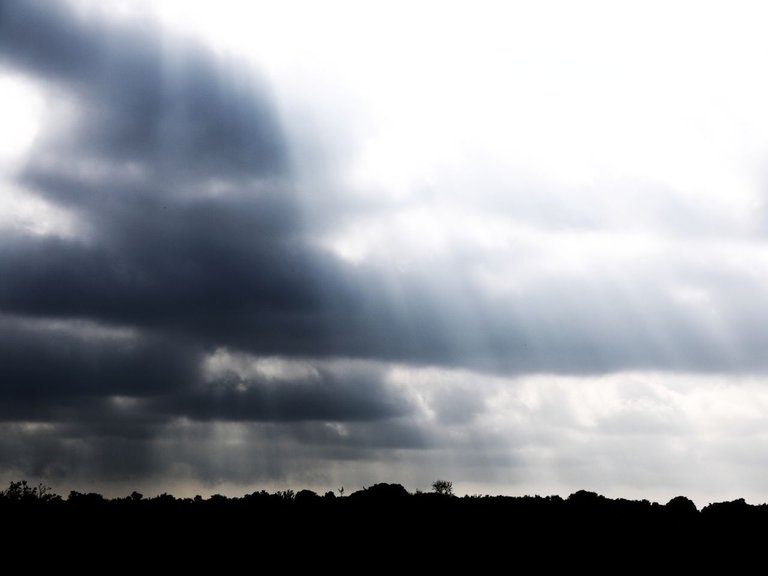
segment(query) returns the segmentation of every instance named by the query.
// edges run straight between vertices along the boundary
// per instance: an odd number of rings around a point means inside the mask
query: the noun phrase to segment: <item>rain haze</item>
[[[437,477],[453,481],[456,493],[562,494],[586,488],[609,496],[665,500],[682,493],[700,504],[742,497],[752,502],[768,502],[768,148],[767,8],[761,2],[316,2],[0,0],[0,481],[26,477],[65,490],[240,494],[263,488],[358,489],[384,480],[426,490]]]

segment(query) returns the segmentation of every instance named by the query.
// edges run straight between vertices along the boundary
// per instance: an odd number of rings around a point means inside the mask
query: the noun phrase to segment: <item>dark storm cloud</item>
[[[93,242],[22,237],[6,238],[1,266],[5,277],[14,279],[0,286],[0,301],[6,309],[53,315],[98,317],[113,321],[155,325],[199,324],[200,332],[215,328],[215,319],[222,315],[274,309],[279,310],[308,308],[316,301],[312,262],[307,251],[291,245],[291,223],[296,217],[279,197],[239,197],[235,199],[170,199],[160,190],[126,190],[116,184],[103,194],[100,187],[48,174],[43,182],[30,176],[26,182],[54,198],[69,197],[68,206],[76,209],[92,228]]]
[[[220,378],[208,383],[204,388],[181,394],[158,399],[153,405],[156,410],[200,420],[266,421],[308,421],[312,420],[346,422],[379,420],[406,415],[414,411],[405,398],[399,396],[383,384],[381,371],[372,369],[347,371],[330,370],[319,366],[310,376],[296,377],[281,381],[263,377],[247,377],[232,371]]]
[[[198,366],[202,358],[201,351],[177,342],[149,335],[102,332],[96,327],[87,325],[64,327],[45,322],[32,323],[16,318],[0,318],[0,331],[3,341],[0,352],[0,396],[5,404],[4,411],[14,399],[27,399],[44,409],[46,402],[71,398],[100,397],[115,395],[142,396],[177,390],[182,386],[194,385],[199,379]]]
[[[384,382],[385,371],[375,367],[314,366],[307,374],[277,376],[242,374],[231,369],[224,375],[207,375],[200,365],[204,358],[198,348],[132,330],[105,327],[86,322],[34,321],[5,317],[0,324],[3,343],[0,352],[0,470],[28,476],[44,476],[53,481],[113,481],[152,478],[169,471],[174,463],[194,466],[194,477],[210,480],[224,473],[224,479],[242,481],[271,477],[255,463],[240,473],[236,464],[243,452],[228,454],[223,465],[217,441],[229,442],[231,432],[219,437],[199,425],[235,423],[239,430],[251,430],[256,424],[275,424],[277,437],[288,437],[293,451],[304,427],[329,421],[365,427],[367,438],[394,438],[409,426],[383,425],[384,432],[378,429],[384,421],[409,417],[415,412],[411,400]],[[340,449],[350,458],[359,458],[366,449],[358,433],[320,443],[330,456]],[[266,441],[253,429],[254,450]],[[190,422],[198,432],[200,444],[189,430]],[[309,444],[318,443],[320,437],[315,434]],[[156,456],[159,451],[166,454],[159,461]]]
[[[108,480],[146,476],[167,468],[153,458],[163,437],[174,434],[174,421],[229,422],[285,422],[288,428],[306,421],[368,422],[402,416],[413,411],[408,401],[383,383],[381,370],[346,371],[318,369],[316,377],[276,381],[234,372],[207,380],[201,364],[217,345],[234,345],[260,352],[317,353],[334,320],[324,303],[336,299],[334,314],[359,298],[341,266],[328,255],[311,248],[303,238],[301,214],[289,183],[286,148],[266,86],[255,79],[252,71],[220,60],[205,49],[164,36],[152,27],[121,25],[85,16],[61,3],[4,1],[0,6],[0,61],[38,81],[54,98],[48,122],[16,184],[74,215],[78,226],[75,239],[3,232],[0,247],[0,388],[0,419],[6,422],[0,453],[2,468],[57,478],[88,477]],[[201,477],[210,477],[207,452],[184,455],[184,446],[176,446],[181,456],[165,460],[190,462]]]
[[[266,87],[255,81],[251,70],[220,61],[204,49],[168,38],[152,28],[119,25],[80,15],[62,3],[4,1],[0,28],[0,56],[4,63],[55,87],[75,109],[57,114],[41,137],[18,182],[26,189],[77,216],[82,239],[4,235],[0,252],[0,307],[7,312],[50,317],[82,317],[167,331],[213,345],[232,344],[261,351],[307,353],[324,351],[323,339],[336,319],[324,312],[323,300],[336,299],[335,314],[348,299],[354,307],[356,287],[333,258],[309,247],[303,237],[301,214],[287,179],[287,152]]]
[[[343,369],[317,366],[308,374],[277,378],[243,374],[231,369],[224,374],[206,377],[201,369],[204,356],[199,349],[153,335],[106,329],[94,325],[62,326],[52,322],[29,323],[15,318],[3,318],[0,327],[5,343],[0,349],[0,419],[87,423],[102,428],[106,425],[130,427],[145,424],[144,418],[162,423],[181,416],[202,420],[260,421],[370,421],[406,415],[414,410],[408,401],[385,385],[383,370],[372,368]]]
[[[170,41],[151,26],[122,26],[101,21],[95,16],[88,18],[59,2],[5,0],[0,7],[0,61],[61,87],[69,98],[79,101],[73,130],[48,135],[58,154],[90,154],[123,162],[138,161],[162,173],[171,171],[175,178],[226,175],[280,174],[286,169],[285,151],[280,131],[263,84],[256,81],[253,71],[221,62],[210,52],[196,45]]]
[[[45,477],[54,482],[73,479],[94,481],[135,480],[154,475],[158,467],[153,457],[150,440],[163,430],[149,421],[140,426],[133,426],[128,434],[123,429],[117,433],[108,426],[98,426],[90,422],[84,425],[74,423],[39,426],[22,425],[14,423],[0,423],[0,461],[4,470],[11,470],[23,476]]]
[[[4,233],[0,250],[0,306],[6,315],[0,325],[0,387],[2,420],[55,423],[58,435],[84,447],[70,468],[77,469],[85,455],[104,463],[99,445],[121,449],[127,441],[140,471],[162,426],[178,418],[224,421],[380,420],[409,412],[408,403],[383,385],[380,372],[339,373],[320,370],[318,379],[272,382],[234,373],[220,381],[205,381],[200,364],[213,346],[233,343],[261,351],[315,352],[325,330],[321,304],[329,290],[344,297],[340,270],[333,259],[309,248],[302,239],[300,215],[285,179],[286,150],[264,87],[253,81],[250,71],[223,64],[201,48],[178,43],[150,29],[124,27],[79,16],[61,3],[3,2],[0,17],[0,59],[51,87],[74,105],[43,134],[18,181],[23,188],[76,215],[80,231],[77,239]],[[67,444],[44,429],[26,439],[39,458],[22,467],[35,473],[38,462],[66,460]],[[13,444],[20,434],[11,434],[4,447],[5,465],[18,465]],[[110,476],[127,467],[105,464]]]
[[[6,64],[57,88],[55,94],[73,102],[74,112],[61,115],[41,137],[20,182],[50,202],[76,214],[90,241],[5,235],[2,242],[0,308],[35,316],[82,317],[131,324],[147,324],[178,329],[185,322],[212,336],[234,317],[252,318],[263,311],[305,308],[314,297],[307,253],[295,244],[296,205],[285,187],[265,182],[286,175],[286,149],[265,86],[255,80],[251,70],[222,62],[201,47],[166,37],[152,26],[120,25],[80,13],[61,2],[3,2],[0,14],[0,59]],[[210,192],[204,185],[213,180],[238,193],[238,200],[192,197]],[[141,173],[140,179],[122,177],[127,165]]]

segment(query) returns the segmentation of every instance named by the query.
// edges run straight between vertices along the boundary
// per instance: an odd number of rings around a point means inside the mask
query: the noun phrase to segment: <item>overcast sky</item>
[[[743,497],[756,503],[768,501],[768,141],[767,10],[758,2],[250,2],[0,0],[0,479],[42,479],[58,489],[239,494],[261,488],[357,489],[382,480],[426,490],[437,477],[452,480],[458,493],[568,494],[579,489],[663,501],[682,493],[701,503]]]

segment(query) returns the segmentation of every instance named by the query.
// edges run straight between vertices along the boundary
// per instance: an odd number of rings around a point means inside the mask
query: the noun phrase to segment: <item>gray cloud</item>
[[[78,317],[136,327],[190,341],[204,347],[228,346],[262,354],[353,357],[460,366],[503,372],[601,372],[624,369],[732,370],[734,362],[693,308],[680,307],[671,291],[679,281],[703,284],[682,256],[680,262],[596,270],[580,278],[567,271],[551,273],[510,294],[495,294],[479,283],[472,271],[509,269],[513,257],[524,266],[538,261],[530,248],[495,255],[467,246],[454,246],[451,256],[398,272],[374,262],[352,266],[317,246],[312,236],[334,224],[346,209],[337,193],[328,196],[331,207],[320,213],[303,211],[304,200],[291,181],[288,145],[264,84],[252,81],[252,72],[218,60],[204,49],[166,38],[158,30],[85,19],[61,4],[5,2],[0,49],[4,62],[62,90],[74,103],[74,118],[44,135],[16,181],[23,189],[74,214],[80,227],[77,239],[3,233],[0,263],[0,306],[6,313],[65,318]],[[716,293],[725,330],[759,342],[727,297]],[[765,369],[764,357],[749,345],[739,366],[746,370]]]
[[[211,52],[201,47],[176,41],[167,42],[159,30],[150,26],[122,26],[79,14],[64,3],[7,1],[3,3],[0,19],[0,59],[62,89],[68,97],[77,99],[74,123],[65,131],[47,135],[55,155],[74,158],[85,154],[121,162],[137,161],[156,171],[156,176],[171,173],[175,179],[240,175],[247,176],[284,173],[286,166],[285,147],[264,83],[257,82],[253,71],[219,61]]]
[[[360,483],[405,464],[402,481],[428,482],[434,471],[457,469],[468,479],[515,477],[526,464],[554,476],[600,482],[591,462],[603,453],[635,470],[649,465],[654,449],[660,449],[665,463],[675,460],[675,444],[662,438],[685,438],[687,406],[649,393],[582,423],[561,387],[537,407],[498,404],[499,390],[476,382],[493,374],[511,378],[544,373],[585,377],[631,370],[679,373],[766,373],[765,302],[763,277],[706,241],[712,231],[738,244],[756,241],[705,206],[624,180],[610,184],[628,188],[621,211],[599,186],[576,203],[547,183],[481,163],[406,200],[353,197],[343,179],[318,168],[317,183],[300,181],[294,151],[333,141],[344,150],[343,163],[354,158],[357,145],[336,134],[307,145],[300,130],[286,131],[269,86],[253,69],[154,27],[84,15],[63,2],[0,0],[0,65],[27,77],[49,100],[45,126],[22,167],[6,183],[73,216],[75,231],[63,237],[0,229],[0,469],[56,478],[139,479],[174,477],[215,482],[264,482],[289,479],[333,484],[361,462]],[[414,201],[429,209],[464,202],[468,190],[480,186],[491,190],[464,206],[451,234],[470,236],[473,211],[501,222],[502,240],[488,243],[447,241],[444,250],[420,250],[388,227]],[[326,234],[358,221],[387,229],[382,252],[356,262],[346,261],[322,244]],[[462,381],[419,396],[417,386],[391,384],[392,366],[463,368]],[[310,372],[275,376],[233,364],[224,373],[207,374],[204,366],[222,349],[255,361],[274,357],[311,366]],[[627,233],[663,238],[662,247],[625,255],[610,252],[612,239]],[[579,261],[582,233],[605,258]],[[620,439],[637,442],[637,463],[621,457]],[[512,425],[490,422],[501,413]],[[336,152],[322,149],[319,164]],[[554,445],[572,455],[552,455]],[[507,395],[520,384],[507,380]],[[627,479],[611,465],[611,477]],[[341,125],[338,134],[359,134]],[[341,471],[323,471],[329,461]]]
[[[0,323],[3,344],[0,348],[0,395],[3,399],[3,415],[8,418],[8,408],[18,401],[28,401],[44,413],[51,408],[49,402],[116,395],[139,396],[167,393],[195,383],[199,378],[198,365],[202,357],[200,349],[152,336],[116,330],[103,330],[89,323],[59,324],[44,322],[28,322],[18,318],[1,318]],[[33,412],[17,416],[36,420],[39,416]]]
[[[232,370],[209,383],[203,388],[160,398],[152,405],[155,409],[168,413],[202,420],[237,421],[321,421],[346,422],[380,420],[406,415],[414,411],[408,401],[383,384],[381,371],[373,368],[350,370],[335,370],[318,365],[310,374],[277,379],[261,376],[244,376]]]
[[[130,433],[107,426],[97,426],[92,422],[81,424],[74,421],[64,424],[23,424],[5,422],[1,424],[0,456],[2,460],[3,476],[14,474],[30,477],[45,478],[57,484],[89,481],[102,486],[107,482],[124,480],[138,482],[148,477],[155,478],[159,467],[153,455],[152,440],[154,436],[163,432],[164,428],[152,422],[144,422],[141,427],[133,426]]]

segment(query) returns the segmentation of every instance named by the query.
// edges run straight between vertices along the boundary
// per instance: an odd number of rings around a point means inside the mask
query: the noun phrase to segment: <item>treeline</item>
[[[569,496],[453,496],[449,490],[409,493],[402,485],[381,483],[341,497],[331,492],[319,494],[309,490],[268,492],[260,491],[238,497],[221,496],[178,498],[166,493],[148,498],[137,492],[111,500],[95,493],[70,492],[65,498],[44,485],[32,486],[21,480],[0,491],[1,542],[13,550],[14,542],[29,545],[28,535],[44,532],[46,542],[57,542],[68,552],[83,544],[123,556],[128,548],[139,554],[160,554],[186,563],[216,557],[241,559],[256,547],[265,558],[278,553],[297,566],[333,558],[346,558],[349,550],[364,552],[384,565],[406,555],[419,560],[425,566],[455,567],[453,561],[478,563],[473,570],[488,571],[510,557],[535,558],[540,571],[566,567],[607,568],[622,573],[628,566],[611,564],[616,558],[653,569],[660,557],[688,570],[694,565],[710,569],[716,558],[727,557],[728,563],[746,557],[744,553],[763,549],[768,529],[768,505],[749,505],[743,499],[706,505],[700,511],[690,499],[680,496],[662,504],[642,500],[611,499],[589,491],[579,491]],[[741,555],[731,556],[731,550],[740,550]]]
[[[485,513],[510,513],[517,517],[549,518],[553,516],[572,517],[583,521],[601,518],[615,521],[631,519],[636,522],[655,520],[694,522],[702,520],[715,520],[719,522],[755,520],[768,524],[768,504],[750,505],[744,499],[710,504],[699,510],[693,501],[683,496],[675,497],[665,504],[645,500],[611,499],[593,492],[581,490],[565,498],[558,496],[499,496],[481,495],[453,496],[451,483],[436,481],[434,491],[409,493],[402,485],[379,483],[342,497],[331,491],[319,494],[311,490],[258,491],[238,497],[229,497],[217,494],[208,497],[178,498],[166,493],[150,497],[134,491],[130,495],[109,499],[97,493],[70,492],[66,498],[57,494],[46,484],[30,485],[26,480],[12,482],[5,490],[0,490],[0,511],[8,512],[16,508],[48,510],[84,509],[118,511],[135,510],[158,511],[180,511],[221,509],[229,511],[258,508],[262,511],[320,511],[378,507],[402,511],[406,509],[439,511],[444,510],[456,513],[475,511]]]

